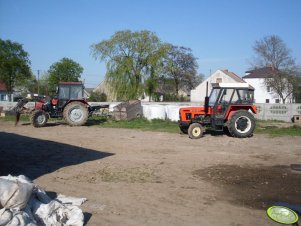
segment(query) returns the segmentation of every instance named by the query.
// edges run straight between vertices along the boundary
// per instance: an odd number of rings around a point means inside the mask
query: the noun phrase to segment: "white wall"
[[[143,116],[148,119],[153,119],[157,118],[164,119],[168,119],[176,122],[179,118],[179,110],[181,107],[196,106],[202,106],[201,104],[191,103],[192,102],[186,103],[165,103],[152,102],[148,103],[142,103],[143,112]],[[257,104],[257,114],[254,115],[256,118],[265,120],[274,119],[282,120],[286,121],[290,121],[294,115],[301,115],[301,104]],[[121,102],[89,102],[90,105],[98,105],[109,104],[109,112],[115,110],[112,108]],[[0,106],[4,106],[4,110],[8,110],[12,108],[18,102],[12,102],[0,101]],[[30,102],[25,106],[29,108],[34,108],[34,102]]]
[[[269,103],[276,103],[276,99],[278,99],[278,96],[273,94],[271,93],[273,92],[267,92],[267,89],[265,85],[264,84],[264,79],[262,78],[246,78],[245,81],[255,88],[254,95],[255,104],[256,103],[266,103],[266,99],[269,99]]]

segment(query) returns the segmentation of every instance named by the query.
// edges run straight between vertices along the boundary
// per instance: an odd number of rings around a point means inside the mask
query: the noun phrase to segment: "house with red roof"
[[[246,83],[245,81],[233,72],[228,71],[230,70],[225,69],[223,70],[218,70],[215,72],[204,81],[195,88],[196,89],[191,90],[190,95],[190,101],[193,102],[199,102],[204,101],[206,94],[206,85],[208,81],[208,95],[209,95],[212,88],[211,84],[214,83]]]
[[[4,83],[0,81],[0,101],[7,101],[9,100],[8,95],[7,89],[5,83]]]

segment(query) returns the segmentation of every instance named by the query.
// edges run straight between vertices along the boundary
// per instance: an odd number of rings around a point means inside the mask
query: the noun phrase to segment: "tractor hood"
[[[202,113],[201,112],[205,113],[205,109],[204,106],[201,106],[197,107],[191,107],[179,108],[181,109],[178,111],[183,112],[189,113],[194,112]]]

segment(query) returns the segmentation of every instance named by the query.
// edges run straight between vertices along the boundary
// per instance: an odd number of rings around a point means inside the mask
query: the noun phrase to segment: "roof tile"
[[[274,75],[276,71],[273,67],[269,66],[267,67],[262,68],[246,71],[246,73],[247,75],[243,77],[243,79],[250,78],[269,78],[273,76],[273,73]]]

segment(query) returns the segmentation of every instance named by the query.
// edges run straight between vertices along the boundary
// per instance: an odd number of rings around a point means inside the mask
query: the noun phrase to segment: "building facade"
[[[212,88],[211,84],[214,83],[245,83],[245,81],[243,80],[237,75],[236,74],[225,69],[226,70],[218,70],[215,72],[209,77],[195,88],[196,89],[191,90],[190,101],[193,102],[203,102],[206,95],[206,85],[208,81],[208,95],[209,95]]]
[[[0,82],[0,101],[8,101],[9,99],[9,97],[6,86],[3,82]]]
[[[270,66],[262,68],[246,71],[246,75],[243,77],[244,81],[245,81],[255,88],[254,97],[255,104],[256,103],[279,103],[282,101],[281,100],[278,95],[273,92],[272,91],[271,87],[266,86],[264,81],[268,78],[272,78],[276,71],[275,70],[272,66]],[[291,98],[287,98],[287,102],[291,102],[290,101]]]

